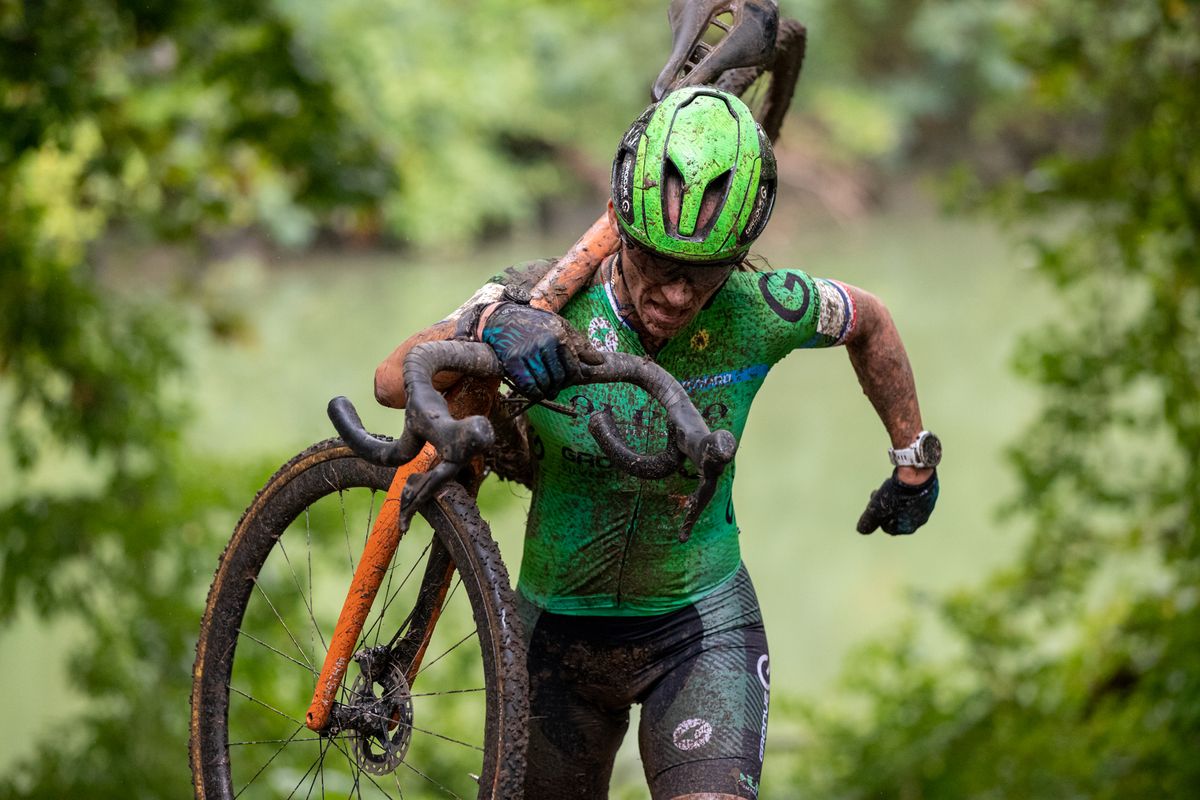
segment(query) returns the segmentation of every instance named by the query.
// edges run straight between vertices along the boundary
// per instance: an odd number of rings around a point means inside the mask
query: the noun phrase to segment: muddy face
[[[622,237],[613,283],[618,300],[627,311],[629,323],[642,335],[643,343],[655,350],[686,326],[721,287],[735,268],[734,264],[712,265],[692,264],[661,256]],[[677,177],[668,175],[664,189],[665,198],[664,209],[671,230],[678,228],[684,188]],[[697,223],[699,227],[707,226],[718,210],[718,196],[705,196],[701,203]],[[617,221],[611,201],[608,212],[610,225],[617,229]]]
[[[652,342],[659,345],[679,332],[688,324],[720,288],[733,270],[734,266],[695,266],[657,256],[630,244],[623,244],[617,265],[614,285],[619,301],[631,308],[630,324]]]

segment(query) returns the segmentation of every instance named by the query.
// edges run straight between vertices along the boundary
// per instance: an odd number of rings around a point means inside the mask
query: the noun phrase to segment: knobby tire
[[[195,794],[200,800],[284,796],[418,797],[433,796],[521,797],[528,714],[525,661],[509,577],[497,547],[470,494],[452,482],[420,511],[429,526],[427,553],[443,547],[453,561],[470,606],[470,620],[458,600],[462,626],[479,641],[479,653],[462,657],[482,661],[483,689],[445,690],[444,703],[486,699],[481,746],[433,731],[443,711],[430,718],[413,717],[411,737],[429,732],[435,745],[445,751],[469,744],[468,756],[479,761],[478,774],[472,766],[466,790],[452,788],[420,764],[401,763],[394,776],[357,772],[348,739],[323,739],[301,725],[322,653],[319,648],[332,630],[332,619],[317,621],[323,610],[322,585],[312,575],[329,560],[352,561],[362,550],[347,527],[345,542],[318,542],[327,552],[314,561],[310,543],[300,539],[298,519],[308,528],[309,513],[347,512],[347,496],[371,494],[367,515],[387,490],[395,469],[374,466],[355,456],[338,438],[316,444],[287,463],[265,485],[240,520],[218,566],[204,612],[193,673],[190,756]],[[240,683],[265,671],[234,672],[254,658],[268,660],[273,675],[298,676],[285,692],[271,693],[269,702],[252,696]],[[278,727],[266,742],[235,740],[231,760],[230,705],[235,703],[239,722],[248,731],[258,724]],[[413,703],[422,695],[425,670],[438,670],[439,652],[431,648],[412,687]],[[289,617],[276,594],[291,594],[293,614]],[[330,581],[330,592],[345,591],[348,581]],[[423,787],[415,792],[402,788],[402,777]],[[289,760],[279,756],[290,748],[303,753]],[[307,646],[299,628],[312,622]],[[345,683],[349,684],[359,669],[352,664]],[[375,604],[388,610],[383,591]],[[417,525],[400,544],[403,553]],[[250,607],[257,622],[245,618]],[[449,624],[438,620],[436,633]],[[422,576],[415,565],[408,575]],[[384,640],[395,630],[383,630]]]

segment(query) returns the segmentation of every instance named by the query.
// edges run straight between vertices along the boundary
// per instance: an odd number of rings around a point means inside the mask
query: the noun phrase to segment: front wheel
[[[300,454],[273,476],[241,519],[217,569],[204,614],[193,673],[190,757],[196,798],[316,798],[520,797],[523,779],[527,708],[525,661],[508,575],[496,546],[469,493],[452,483],[422,509],[398,547],[356,649],[358,665],[349,670],[336,702],[333,726],[319,734],[305,727],[304,718],[334,625],[356,564],[395,470],[369,465],[338,440],[328,440]]]

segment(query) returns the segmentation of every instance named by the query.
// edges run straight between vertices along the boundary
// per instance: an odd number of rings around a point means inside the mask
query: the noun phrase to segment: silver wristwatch
[[[892,464],[896,466],[910,466],[918,468],[933,468],[939,464],[942,454],[942,446],[939,438],[930,431],[921,431],[913,442],[906,448],[888,450],[889,458]]]

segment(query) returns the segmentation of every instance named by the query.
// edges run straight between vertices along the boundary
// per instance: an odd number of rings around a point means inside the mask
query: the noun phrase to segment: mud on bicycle
[[[267,483],[239,523],[212,585],[197,652],[192,708],[192,763],[197,796],[417,796],[425,790],[452,796],[520,797],[525,735],[524,666],[508,573],[474,500],[494,431],[478,415],[455,424],[439,395],[419,377],[412,387],[429,398],[409,405],[436,409],[410,418],[401,439],[391,443],[364,433],[351,407],[336,402],[330,412],[343,438],[319,443],[291,460]],[[727,2],[672,3],[693,13],[671,17],[678,43],[656,86],[656,96],[683,78],[723,85],[738,93],[754,86],[761,92],[760,113],[778,131],[803,55],[803,27],[776,27],[753,14],[771,2],[742,2],[759,24],[755,37],[732,37],[753,50],[754,68],[728,48],[697,45],[704,27]],[[675,423],[658,455],[641,456],[623,447],[618,420],[595,414],[590,427],[608,458],[652,479],[676,472],[685,452],[701,481],[687,509],[686,532],[710,498],[720,468],[734,454],[732,436],[709,438],[703,421],[674,379],[636,377],[647,364],[621,363],[621,377],[654,385]],[[439,352],[437,366],[496,376],[490,353]],[[574,278],[549,286],[556,293],[545,305],[560,306],[596,267],[582,263]],[[764,41],[780,40],[772,80],[760,87]],[[494,385],[474,383],[461,390],[471,402],[494,392]],[[438,442],[439,462],[420,447],[426,440]],[[598,381],[613,379],[601,365],[588,376]],[[411,473],[407,481],[394,480],[400,463]],[[313,697],[306,714],[297,709],[298,698]]]
[[[422,344],[411,354],[412,392],[404,436],[394,442],[366,433],[348,401],[335,398],[329,412],[344,437],[316,444],[285,465],[266,485],[239,523],[212,587],[198,652],[193,710],[198,793],[206,797],[406,796],[430,788],[454,796],[520,797],[526,728],[525,667],[512,591],[504,563],[470,492],[456,480],[479,481],[472,465],[492,443],[491,425],[481,417],[454,420],[428,379],[443,368],[481,376],[498,376],[500,365],[487,345],[446,342]],[[396,464],[410,461],[429,437],[448,458],[426,476],[415,502],[422,520],[395,519],[406,530],[386,573],[376,610],[366,624],[354,656],[359,674],[338,690],[327,727],[313,732],[295,711],[297,699],[313,692],[335,601],[372,525],[377,523]],[[687,516],[694,521],[737,446],[727,431],[711,432],[678,383],[654,363],[625,354],[608,354],[604,364],[585,368],[586,382],[631,381],[660,401],[672,423],[664,449],[648,456],[629,450],[609,409],[594,414],[588,424],[603,452],[619,467],[649,479],[676,471],[687,455],[701,476]]]

